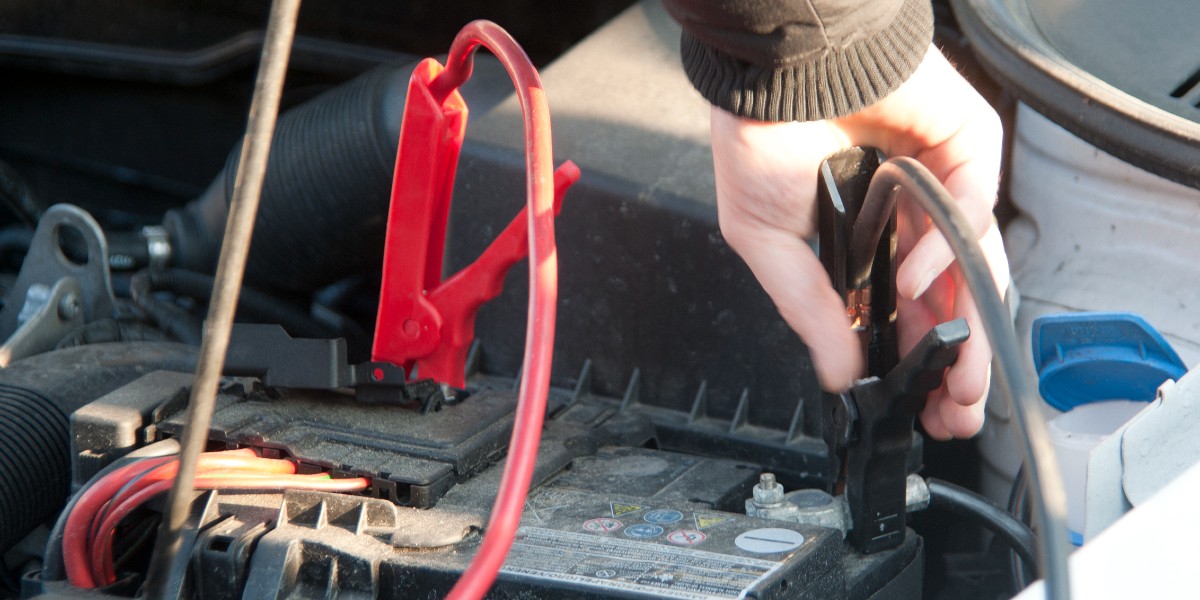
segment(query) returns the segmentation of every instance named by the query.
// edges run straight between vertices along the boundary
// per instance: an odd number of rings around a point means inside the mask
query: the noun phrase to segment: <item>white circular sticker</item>
[[[794,530],[779,528],[761,528],[748,531],[738,536],[735,540],[735,545],[739,548],[746,551],[760,554],[786,552],[797,548],[803,544],[805,539],[802,534]]]

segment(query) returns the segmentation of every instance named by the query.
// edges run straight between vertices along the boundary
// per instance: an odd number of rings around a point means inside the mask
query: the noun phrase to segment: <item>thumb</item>
[[[809,348],[821,386],[828,391],[842,391],[863,374],[863,360],[858,341],[851,330],[843,299],[835,292],[823,267],[809,245],[794,233],[769,227],[762,223],[752,224],[732,219],[722,219],[722,231],[727,240],[748,265],[791,328],[796,331]]]

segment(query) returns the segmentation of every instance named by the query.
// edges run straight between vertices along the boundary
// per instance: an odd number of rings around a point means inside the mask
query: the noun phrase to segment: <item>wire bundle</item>
[[[113,545],[117,528],[123,519],[152,499],[168,491],[179,469],[179,458],[173,455],[142,460],[117,469],[97,481],[81,493],[67,519],[63,541],[63,560],[69,581],[76,587],[91,588],[107,586],[116,582]],[[361,491],[369,485],[369,481],[362,478],[332,479],[328,473],[297,475],[295,463],[285,460],[260,458],[250,449],[200,454],[194,486],[198,489],[239,490],[301,489],[334,492]]]

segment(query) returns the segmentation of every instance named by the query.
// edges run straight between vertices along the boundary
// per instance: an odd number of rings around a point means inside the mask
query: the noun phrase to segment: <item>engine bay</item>
[[[707,106],[678,68],[678,28],[657,2],[520,3],[510,6],[367,2],[353,7],[313,1],[301,9],[236,310],[195,481],[173,551],[161,552],[175,494],[165,496],[189,441],[189,400],[212,322],[208,298],[223,279],[218,264],[250,150],[241,144],[268,4],[208,2],[152,9],[126,1],[109,15],[62,3],[49,20],[34,2],[19,2],[11,12],[17,33],[0,35],[0,66],[13,83],[0,90],[0,339],[0,551],[5,556],[0,598],[442,598],[471,570],[507,494],[508,463],[527,455],[528,496],[516,508],[512,545],[485,591],[488,598],[1008,598],[1025,586],[1033,567],[1029,511],[1011,516],[965,488],[980,489],[980,456],[973,441],[925,442],[910,406],[897,414],[872,412],[873,397],[890,406],[923,398],[970,333],[952,321],[935,328],[910,359],[888,354],[888,314],[894,315],[894,226],[873,244],[877,288],[874,339],[881,376],[848,397],[821,393],[809,353],[721,235],[717,222]],[[554,179],[541,182],[557,211],[557,326],[533,456],[517,444],[529,389],[538,274],[523,267],[532,241],[525,220],[527,100],[513,93],[511,63],[480,52],[455,91],[464,103],[446,127],[465,129],[449,166],[412,160],[408,178],[400,176],[418,75],[427,69],[433,95],[457,30],[474,17],[492,18],[510,31],[538,68],[552,118]],[[859,151],[832,159],[822,198],[853,207],[884,158]],[[948,5],[936,3],[939,40],[1006,117],[1013,103],[974,64]],[[437,200],[428,214],[396,213],[401,181],[421,179]],[[439,350],[417,350],[431,327],[443,329]],[[97,18],[124,25],[92,28]]]

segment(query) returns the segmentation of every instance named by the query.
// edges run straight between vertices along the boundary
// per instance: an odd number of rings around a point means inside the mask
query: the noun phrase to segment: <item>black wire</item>
[[[130,560],[152,540],[161,521],[161,515],[154,514],[138,522],[126,535],[126,539],[123,544],[125,548],[114,561],[114,570],[118,573],[123,570]]]
[[[109,163],[105,161],[71,156],[64,154],[0,144],[0,155],[10,159],[25,161],[60,170],[70,171],[85,176],[108,181],[182,199],[191,198],[203,191],[202,187],[145,171]],[[0,48],[4,41],[0,38]]]
[[[152,277],[148,270],[135,274],[130,280],[130,294],[135,304],[139,308],[159,327],[175,339],[190,345],[198,345],[202,342],[201,322],[182,307],[155,297]]]
[[[256,319],[281,325],[291,334],[299,337],[322,338],[337,337],[339,332],[315,319],[305,312],[269,294],[244,286],[238,296],[238,313]],[[134,276],[139,278],[140,291],[144,292],[147,285],[151,291],[164,290],[202,300],[209,299],[216,279],[208,274],[179,269],[143,270]]]
[[[1027,481],[1024,471],[1024,465],[1022,465],[1017,472],[1008,501],[1007,507],[1009,514],[1024,524],[1029,525],[1032,514],[1031,507],[1028,501],[1028,494]],[[1014,551],[1009,551],[1009,558],[1010,572],[1015,592],[1019,592],[1030,584],[1031,580],[1018,554]]]
[[[985,332],[991,344],[996,388],[1007,398],[1014,414],[1038,522],[1041,572],[1045,577],[1048,598],[1066,600],[1070,598],[1067,538],[1065,525],[1066,495],[1036,391],[1025,368],[1009,312],[1005,306],[978,242],[978,235],[959,209],[955,200],[926,168],[913,158],[901,157],[887,160],[877,170],[869,186],[863,207],[889,201],[897,187],[903,188],[931,219],[953,250],[961,273],[973,297]]]
[[[33,238],[34,233],[33,229],[23,226],[18,225],[16,226],[11,226],[0,229],[0,259],[13,251],[24,254],[28,251]]]
[[[927,480],[930,493],[930,508],[943,510],[971,519],[994,533],[1016,551],[1021,557],[1031,565],[1036,564],[1035,536],[1029,528],[982,496],[959,486],[936,479]]]
[[[149,318],[175,339],[197,346],[202,338],[200,320],[178,305],[155,297],[153,292],[166,291],[203,301],[210,297],[216,278],[206,274],[179,269],[141,270],[130,278],[130,294],[136,306],[144,311]],[[239,315],[245,315],[256,320],[281,324],[292,336],[314,338],[328,338],[339,337],[341,332],[336,328],[321,322],[299,309],[269,294],[243,286],[238,296],[237,309]]]
[[[116,507],[110,499],[96,514],[89,526],[92,528],[89,533],[89,538],[95,540],[99,538],[97,536],[99,527],[102,523]],[[118,489],[113,493],[112,498],[116,498],[127,492],[147,477],[152,472],[158,469],[158,467],[146,469],[127,481]]]
[[[82,325],[69,331],[55,346],[55,350],[93,344],[102,343],[132,341],[169,341],[169,338],[164,331],[138,320],[106,318]]]

